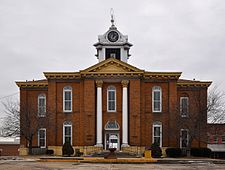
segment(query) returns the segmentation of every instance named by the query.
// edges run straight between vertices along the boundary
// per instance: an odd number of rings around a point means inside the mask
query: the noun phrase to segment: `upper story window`
[[[153,129],[152,134],[153,134],[152,139],[152,143],[156,143],[157,144],[161,147],[162,147],[162,123],[160,122],[155,122],[153,123],[153,127],[152,131]]]
[[[107,90],[107,111],[110,112],[115,112],[116,110],[116,88],[113,86],[109,86]]]
[[[225,143],[225,136],[222,136],[222,143]]]
[[[218,143],[218,136],[214,136],[213,142],[216,144]]]
[[[155,112],[162,112],[162,92],[161,87],[157,86],[154,86],[152,90],[152,111]]]
[[[44,128],[42,128],[38,130],[38,146],[41,148],[45,148],[46,146],[46,129]]]
[[[71,146],[72,144],[72,123],[69,121],[65,121],[63,125],[63,144],[66,142],[70,142]]]
[[[182,117],[187,117],[189,112],[189,98],[187,97],[180,97],[180,113]]]
[[[67,86],[63,88],[63,111],[66,112],[72,112],[72,87],[68,86]]]
[[[187,129],[181,129],[180,132],[180,147],[183,148],[187,148],[189,143],[189,130]]]
[[[46,95],[45,94],[42,94],[38,95],[38,116],[41,117],[45,117],[46,115]]]

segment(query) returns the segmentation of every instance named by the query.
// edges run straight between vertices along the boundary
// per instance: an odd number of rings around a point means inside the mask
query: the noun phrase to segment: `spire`
[[[115,26],[114,23],[115,19],[114,21],[114,12],[113,8],[110,9],[111,21],[112,25],[110,26],[114,27]]]

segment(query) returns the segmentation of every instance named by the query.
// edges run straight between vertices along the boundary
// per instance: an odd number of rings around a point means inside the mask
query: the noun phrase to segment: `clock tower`
[[[101,35],[98,36],[98,42],[93,45],[97,48],[97,52],[96,56],[100,62],[109,58],[115,58],[124,62],[128,62],[127,61],[130,55],[129,52],[129,50],[132,45],[132,44],[128,42],[128,36],[123,34],[119,32],[114,24],[114,17],[112,13],[111,18],[111,26],[109,29],[105,34]]]

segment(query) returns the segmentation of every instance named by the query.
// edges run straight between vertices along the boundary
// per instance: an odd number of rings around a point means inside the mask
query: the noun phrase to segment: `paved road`
[[[221,170],[219,169],[224,170],[225,168],[225,164],[214,164],[205,162],[203,163],[182,164],[89,164],[83,163],[79,164],[67,163],[57,163],[45,162],[27,161],[21,160],[23,161],[4,160],[0,160],[0,170],[68,170],[72,169],[83,170],[140,170],[146,169],[165,170],[183,170],[181,169],[188,170],[197,170],[195,169],[202,170]]]

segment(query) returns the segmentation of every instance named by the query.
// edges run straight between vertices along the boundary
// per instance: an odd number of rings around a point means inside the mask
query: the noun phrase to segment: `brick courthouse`
[[[211,82],[207,82],[179,79],[181,72],[153,72],[140,69],[128,64],[128,60],[130,56],[129,51],[132,44],[128,42],[128,36],[124,35],[117,30],[112,19],[112,25],[105,34],[98,36],[98,42],[94,45],[97,50],[98,63],[90,67],[78,72],[44,72],[46,79],[34,81],[16,82],[20,89],[21,115],[21,129],[26,127],[24,121],[27,110],[31,109],[39,119],[32,120],[35,125],[35,121],[48,122],[41,125],[36,131],[34,136],[33,145],[43,148],[53,149],[56,155],[60,155],[62,146],[65,140],[69,140],[74,148],[80,148],[83,152],[87,154],[114,147],[118,150],[135,151],[142,149],[146,146],[150,146],[154,142],[158,143],[161,147],[187,147],[191,129],[179,126],[177,117],[182,117],[184,121],[188,120],[191,114],[206,107],[207,103],[207,89]],[[198,123],[202,125],[202,134],[206,135],[207,114],[205,109],[203,116],[205,118]],[[200,137],[192,142],[192,146],[207,146]],[[21,135],[21,150],[28,148],[28,141]],[[195,105],[197,100],[198,106]]]

